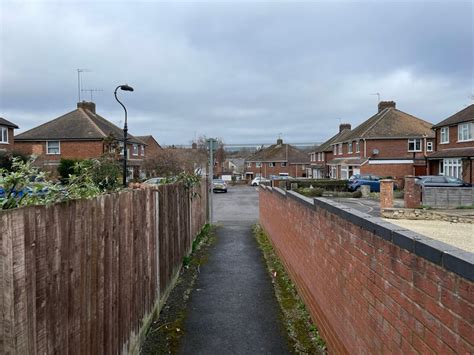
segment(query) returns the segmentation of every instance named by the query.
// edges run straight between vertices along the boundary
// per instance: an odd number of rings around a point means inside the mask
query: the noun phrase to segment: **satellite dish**
[[[378,155],[379,153],[379,151],[376,147],[375,150],[374,148],[372,152],[373,154],[374,155]]]

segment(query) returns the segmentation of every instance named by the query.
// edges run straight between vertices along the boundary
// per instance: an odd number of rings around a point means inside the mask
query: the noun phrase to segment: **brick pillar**
[[[380,207],[381,209],[388,208],[392,208],[393,206],[393,196],[394,184],[394,180],[390,179],[385,179],[380,181]]]
[[[404,196],[404,200],[405,208],[419,208],[421,205],[421,186],[415,183],[415,176],[405,176]]]

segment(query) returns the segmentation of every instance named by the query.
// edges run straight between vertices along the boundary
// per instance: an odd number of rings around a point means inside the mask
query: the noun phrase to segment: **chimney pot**
[[[396,108],[396,103],[393,101],[380,101],[378,104],[378,112],[380,112],[386,108]]]
[[[88,110],[91,112],[95,114],[96,112],[96,106],[94,102],[89,102],[83,101],[78,103],[77,104],[77,108],[80,108]]]
[[[339,132],[342,132],[344,130],[351,130],[351,124],[347,123],[342,123],[344,124],[340,124],[339,127]]]

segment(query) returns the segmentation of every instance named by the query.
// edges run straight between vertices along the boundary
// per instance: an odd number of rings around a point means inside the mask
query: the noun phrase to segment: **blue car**
[[[380,177],[375,175],[363,175],[358,174],[351,176],[348,182],[348,190],[350,191],[354,191],[359,190],[361,186],[366,185],[370,186],[370,191],[373,192],[380,192]]]

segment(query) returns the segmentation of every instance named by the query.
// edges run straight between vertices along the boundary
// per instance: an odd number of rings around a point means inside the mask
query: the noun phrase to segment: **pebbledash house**
[[[59,164],[61,158],[70,159],[79,159],[98,158],[104,154],[119,151],[118,160],[123,156],[123,130],[96,113],[96,103],[82,101],[77,104],[77,109],[15,136],[15,150],[25,154],[37,156],[37,163],[47,170],[55,170]],[[129,134],[127,138],[128,178],[139,177],[142,163],[145,157],[146,143],[136,137]]]
[[[332,160],[327,162],[330,178],[346,179],[355,174],[370,174],[402,180],[405,175],[423,175],[427,173],[426,157],[434,151],[434,132],[431,128],[433,124],[397,109],[394,101],[383,101],[378,104],[378,112],[355,128],[351,130],[345,130],[343,134],[337,136],[330,144],[332,151]]]
[[[435,132],[435,152],[428,155],[429,169],[429,174],[436,175],[443,175],[456,177],[470,183],[474,183],[474,168],[473,164],[474,156],[474,104],[473,104],[456,113],[437,124],[433,128]]]

